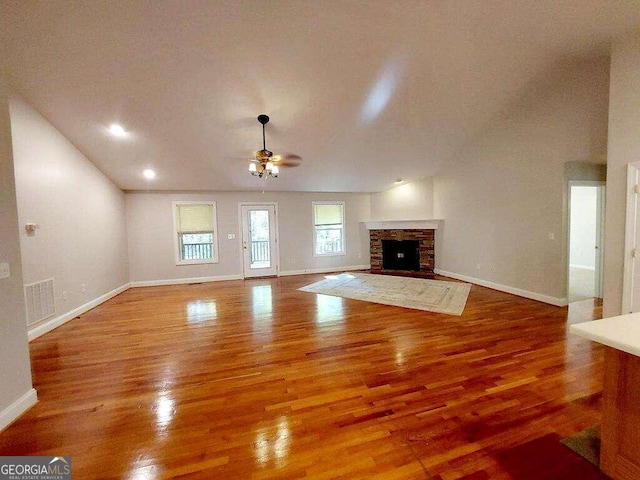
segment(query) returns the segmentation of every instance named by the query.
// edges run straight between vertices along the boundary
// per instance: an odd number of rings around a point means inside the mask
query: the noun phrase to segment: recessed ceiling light
[[[114,136],[119,137],[123,137],[127,136],[127,132],[125,130],[121,125],[117,124],[111,124],[109,128],[109,132]]]
[[[150,169],[145,169],[143,172],[144,177],[148,179],[154,179],[156,176],[156,174],[154,170]]]

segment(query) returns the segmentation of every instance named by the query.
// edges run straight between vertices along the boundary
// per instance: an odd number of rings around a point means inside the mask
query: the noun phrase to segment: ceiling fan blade
[[[299,155],[287,153],[286,154],[274,155],[271,160],[274,163],[279,166],[288,167],[297,167],[301,165],[303,161]]]

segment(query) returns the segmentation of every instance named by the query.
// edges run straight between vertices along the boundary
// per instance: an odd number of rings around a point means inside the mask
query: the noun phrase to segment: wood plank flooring
[[[603,351],[598,345],[568,334],[568,324],[599,317],[600,309],[587,302],[568,311],[473,285],[464,314],[458,317],[300,292],[295,289],[323,278],[320,274],[293,277],[131,289],[30,344],[33,370],[39,403],[0,435],[0,455],[72,455],[74,479],[152,480],[161,478],[206,479],[452,479],[604,478],[597,469],[559,443],[560,439],[600,423]]]

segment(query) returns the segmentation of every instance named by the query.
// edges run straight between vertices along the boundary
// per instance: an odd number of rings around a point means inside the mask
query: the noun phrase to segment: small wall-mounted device
[[[1,262],[0,265],[0,279],[6,278],[10,277],[10,266],[8,262]]]
[[[27,235],[31,236],[35,235],[35,232],[39,227],[40,226],[34,223],[27,223],[25,226],[25,227],[27,234]]]

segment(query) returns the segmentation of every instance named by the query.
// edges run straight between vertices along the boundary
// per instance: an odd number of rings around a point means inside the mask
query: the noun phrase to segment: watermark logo
[[[0,458],[0,480],[71,480],[71,456],[54,457],[46,456],[4,456]]]

